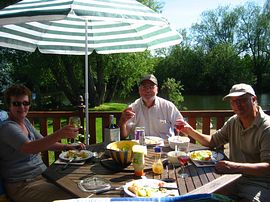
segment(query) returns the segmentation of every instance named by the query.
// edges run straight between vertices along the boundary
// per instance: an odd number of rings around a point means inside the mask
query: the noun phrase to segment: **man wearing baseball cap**
[[[139,85],[139,90],[140,98],[136,100],[127,108],[123,111],[119,123],[121,135],[121,138],[127,138],[130,134],[132,139],[134,137],[134,133],[135,127],[145,127],[145,136],[157,136],[167,140],[168,136],[174,135],[174,129],[175,121],[179,119],[183,119],[181,114],[175,105],[171,102],[162,98],[157,96],[158,90],[158,82],[156,78],[153,74],[148,74],[141,78]]]
[[[270,116],[264,113],[260,106],[258,106],[256,94],[251,86],[247,84],[240,83],[240,84],[233,85],[229,93],[222,99],[230,102],[230,105],[235,114],[234,116],[230,117],[223,127],[211,135],[203,134],[193,129],[187,122],[181,132],[199,141],[202,145],[213,148],[229,143],[230,154],[229,155],[229,160],[220,160],[215,166],[217,172],[224,173],[241,173],[242,177],[234,183],[219,192],[223,194],[234,195],[246,201],[270,201]]]

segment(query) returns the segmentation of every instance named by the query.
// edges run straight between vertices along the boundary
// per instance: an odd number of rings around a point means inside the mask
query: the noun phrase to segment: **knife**
[[[121,187],[112,187],[100,190],[96,191],[97,196],[99,194],[101,194],[109,191],[118,190],[122,190],[123,188],[123,186],[119,186]]]
[[[65,170],[68,166],[69,164],[73,162],[76,158],[76,156],[75,156],[69,160],[63,167],[62,170]]]

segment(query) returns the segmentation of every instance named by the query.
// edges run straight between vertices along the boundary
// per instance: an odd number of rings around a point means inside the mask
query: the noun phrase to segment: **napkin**
[[[63,165],[67,164],[67,161],[62,161],[61,159],[57,159],[54,163],[56,164]],[[81,161],[77,162],[72,162],[68,164],[70,165],[84,165],[85,161]]]

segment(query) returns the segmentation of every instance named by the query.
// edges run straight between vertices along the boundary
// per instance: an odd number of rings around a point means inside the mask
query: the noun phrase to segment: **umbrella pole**
[[[90,136],[89,131],[89,126],[88,103],[89,98],[88,87],[88,21],[86,18],[85,23],[85,108],[86,126],[86,145],[89,145],[89,140]]]

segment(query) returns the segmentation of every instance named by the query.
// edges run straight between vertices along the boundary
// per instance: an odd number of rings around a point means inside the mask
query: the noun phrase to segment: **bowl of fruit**
[[[119,165],[122,167],[126,167],[130,165],[133,159],[133,155],[132,148],[134,145],[138,145],[139,143],[135,141],[123,140],[122,141],[118,141],[108,144],[106,148],[109,153],[110,157]]]

